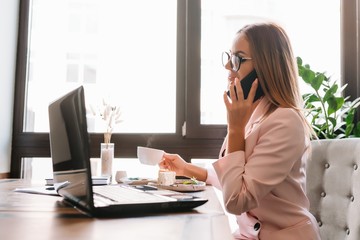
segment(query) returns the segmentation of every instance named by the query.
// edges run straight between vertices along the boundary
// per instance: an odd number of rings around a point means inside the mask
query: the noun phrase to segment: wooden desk
[[[205,197],[209,199],[207,203],[189,212],[183,213],[177,213],[155,214],[150,216],[125,218],[102,219],[90,218],[80,213],[75,209],[65,204],[60,197],[14,192],[13,190],[18,187],[27,187],[41,185],[22,180],[10,179],[0,180],[0,239],[9,240],[23,240],[32,239],[37,240],[84,239],[88,240],[97,239],[105,240],[110,239],[127,239],[186,240],[196,239],[197,240],[222,240],[233,239],[231,233],[228,219],[223,210],[212,187],[209,185],[205,191],[194,193],[199,196]]]

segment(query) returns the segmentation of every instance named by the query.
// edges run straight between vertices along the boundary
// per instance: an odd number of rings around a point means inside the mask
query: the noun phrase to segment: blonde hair
[[[314,137],[315,134],[311,126],[306,119],[303,110],[303,103],[298,82],[298,69],[289,38],[283,28],[275,23],[257,23],[255,24],[247,25],[237,32],[244,34],[248,41],[252,55],[254,67],[257,73],[259,82],[264,91],[265,95],[270,100],[270,105],[265,115],[265,118],[279,107],[287,108],[291,108],[298,112],[303,122],[304,129],[309,137]]]

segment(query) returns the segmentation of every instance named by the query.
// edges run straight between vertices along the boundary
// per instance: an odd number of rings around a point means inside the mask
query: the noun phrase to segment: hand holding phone
[[[257,76],[255,69],[254,69],[240,81],[241,86],[243,90],[244,98],[245,99],[247,99],[249,93],[252,86],[252,83],[256,80]],[[254,102],[264,95],[264,93],[259,83],[254,99]],[[235,85],[234,88],[236,96],[237,98],[237,91]],[[230,91],[227,91],[227,94],[230,98]]]

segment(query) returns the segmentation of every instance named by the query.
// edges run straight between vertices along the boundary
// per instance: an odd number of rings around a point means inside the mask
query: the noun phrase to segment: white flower
[[[102,106],[97,109],[100,109],[96,112],[92,106],[90,106],[92,111],[94,115],[99,115],[104,122],[105,131],[104,134],[104,142],[106,143],[110,143],[111,136],[115,125],[116,125],[123,121],[120,119],[121,115],[120,107],[112,104],[103,98],[102,102]]]

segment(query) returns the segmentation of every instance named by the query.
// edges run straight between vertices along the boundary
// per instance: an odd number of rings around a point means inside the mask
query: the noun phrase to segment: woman
[[[224,141],[219,158],[213,165],[212,169],[205,169],[186,162],[178,155],[166,153],[160,167],[174,171],[179,175],[194,177],[222,189],[224,204],[228,212],[236,215],[239,228],[234,234],[235,239],[290,240],[301,240],[320,239],[317,222],[309,211],[309,202],[306,195],[305,186],[305,166],[310,148],[310,139],[313,133],[302,112],[302,100],[299,90],[297,68],[290,43],[287,35],[281,27],[273,23],[260,23],[246,26],[236,33],[230,53],[225,54],[224,65],[228,72],[229,97],[225,91],[223,97],[227,111],[228,133]],[[239,78],[243,78],[255,68],[257,76],[245,100]],[[254,101],[256,90],[260,84],[265,95]]]

